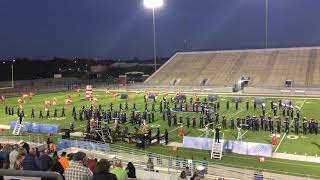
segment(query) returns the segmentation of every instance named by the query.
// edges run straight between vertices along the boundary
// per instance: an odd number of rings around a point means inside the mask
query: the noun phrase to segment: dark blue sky
[[[130,58],[134,57],[151,58],[153,53],[152,45],[153,41],[152,30],[152,11],[144,8],[142,0],[0,0],[0,58],[17,57],[49,58],[54,57],[69,57]],[[157,35],[157,48],[160,56],[170,56],[175,52],[181,50],[205,50],[228,49],[263,48],[265,43],[264,38],[264,18],[265,0],[165,0],[165,6],[156,11]],[[270,0],[270,14],[269,43],[271,47],[313,46],[320,45],[320,10],[320,0]]]

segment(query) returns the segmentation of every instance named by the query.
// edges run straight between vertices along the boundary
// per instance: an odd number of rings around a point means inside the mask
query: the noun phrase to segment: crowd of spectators
[[[101,160],[87,158],[89,157],[83,152],[70,153],[62,152],[59,156],[57,152],[47,149],[40,151],[36,147],[31,147],[25,142],[22,141],[14,145],[0,145],[0,169],[9,169],[29,171],[50,171],[59,173],[63,178],[65,180],[99,180],[103,179],[114,180],[136,179],[136,170],[132,162],[129,162],[125,168],[123,167],[123,163],[119,160],[108,161],[107,159],[99,159]],[[187,180],[191,175],[190,168],[186,167],[177,180]],[[148,171],[154,171],[153,161],[149,157],[147,164]],[[200,179],[196,171],[190,179],[191,180],[195,180]],[[51,178],[41,178],[41,180],[54,180]],[[0,180],[4,178],[0,176]]]
[[[31,147],[25,142],[22,141],[17,144],[13,145],[0,145],[0,169],[9,169],[31,171],[50,171],[60,173],[64,180],[99,180],[103,179],[114,180],[124,180],[130,178],[136,178],[136,174],[134,165],[130,162],[128,164],[126,168],[122,168],[122,162],[119,160],[109,161],[105,159],[98,160],[88,158],[84,152],[79,152],[67,154],[66,152],[62,152],[59,156],[57,151],[53,151],[46,149],[40,152],[37,148]],[[41,178],[41,180],[52,180],[52,178]],[[0,180],[4,178],[0,176]],[[16,179],[20,179],[17,176]]]

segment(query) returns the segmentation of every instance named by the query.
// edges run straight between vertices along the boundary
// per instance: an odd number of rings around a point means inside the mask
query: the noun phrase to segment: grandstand
[[[303,48],[291,48],[269,49],[241,50],[212,51],[200,52],[178,52],[154,74],[145,81],[145,85],[154,86],[173,86],[224,87],[236,87],[241,84],[239,89],[243,89],[243,82],[247,87],[284,88],[316,88],[320,87],[320,56],[318,56],[320,49],[319,47],[307,47]]]

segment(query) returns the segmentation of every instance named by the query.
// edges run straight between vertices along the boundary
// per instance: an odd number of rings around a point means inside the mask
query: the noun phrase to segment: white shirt
[[[18,151],[17,150],[13,150],[9,155],[10,164],[10,168],[12,169],[14,165],[14,163],[16,160],[18,153]]]

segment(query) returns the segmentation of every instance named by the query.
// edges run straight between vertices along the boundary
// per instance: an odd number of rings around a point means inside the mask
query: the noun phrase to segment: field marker
[[[181,127],[178,127],[168,132],[169,133],[170,133],[180,128]]]
[[[281,139],[279,143],[274,152],[277,152],[278,148],[279,148],[284,138],[284,136],[285,138],[287,133],[285,133]],[[291,127],[291,124],[290,125]]]
[[[274,152],[278,152],[277,151],[281,144],[284,138],[285,136],[286,138],[287,133],[285,133],[279,143]],[[300,108],[300,111],[302,109],[304,105],[307,100],[308,99],[305,99]],[[293,120],[292,120],[289,127],[291,127],[293,123]]]
[[[235,116],[242,112],[243,112],[242,108],[240,112],[239,110],[238,112],[234,114],[230,117],[228,118],[230,119]]]

